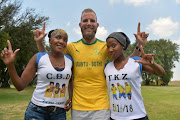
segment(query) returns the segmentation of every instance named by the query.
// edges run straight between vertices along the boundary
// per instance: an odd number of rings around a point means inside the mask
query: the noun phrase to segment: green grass
[[[24,119],[24,115],[28,104],[31,99],[33,91],[34,91],[34,87],[28,87],[22,91],[20,92],[19,92],[13,87],[11,88],[0,88],[0,120],[22,120]],[[70,120],[71,118],[70,111],[68,111],[67,114],[67,120]]]
[[[172,85],[168,86],[143,86],[142,89],[142,93],[144,100],[145,108],[150,120],[179,120],[180,118],[180,85]]]
[[[142,93],[144,100],[145,107],[150,120],[179,120],[180,118],[180,85],[171,85],[169,86],[142,86]],[[16,89],[14,88],[0,88],[0,119],[3,120],[23,120],[26,108],[31,98],[34,88],[35,87],[27,87],[26,89],[20,92],[16,91]],[[71,119],[70,111],[68,112],[67,113],[67,120]]]

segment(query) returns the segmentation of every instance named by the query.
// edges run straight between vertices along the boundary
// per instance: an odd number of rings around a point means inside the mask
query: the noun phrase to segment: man
[[[55,87],[54,86],[54,82],[50,82],[50,83],[49,87],[48,85],[45,92],[44,97],[48,97],[51,98],[52,96],[53,91]]]
[[[68,44],[64,53],[70,55],[73,59],[74,63],[73,67],[74,77],[74,85],[72,103],[72,115],[71,113],[72,120],[109,120],[110,118],[110,114],[108,97],[107,90],[106,82],[104,73],[104,69],[105,65],[109,59],[108,56],[107,51],[106,42],[100,40],[95,37],[96,32],[99,25],[97,21],[96,13],[91,9],[85,9],[82,13],[81,18],[81,22],[80,20],[79,26],[81,29],[82,34],[83,38],[76,42],[75,42]],[[42,39],[40,40],[36,40],[38,47],[39,51],[43,52],[44,51],[45,51],[42,40],[46,35],[44,32],[45,30],[45,24],[42,30],[43,31],[38,30],[34,31],[34,35],[42,35]],[[139,40],[139,35],[143,35],[140,31],[140,24],[139,22],[138,29],[138,33],[134,34],[136,38],[137,39],[138,39],[140,43],[144,45],[147,39],[148,34],[145,35],[143,40]],[[140,53],[138,47],[137,47],[134,52],[132,56],[141,54]]]
[[[131,85],[129,85],[126,81],[125,83],[125,88],[126,94],[129,100],[131,100],[132,93],[131,90]]]
[[[119,84],[120,83],[117,83],[117,87],[119,91],[119,99],[123,96],[125,98],[126,98],[124,86]]]
[[[113,93],[113,99],[119,100],[117,98],[117,94],[116,93],[117,89],[113,83],[111,89],[111,90]]]
[[[53,97],[55,98],[59,98],[60,97],[59,92],[60,94],[60,87],[59,89],[60,85],[59,83],[56,83],[55,88],[53,91],[54,95]]]

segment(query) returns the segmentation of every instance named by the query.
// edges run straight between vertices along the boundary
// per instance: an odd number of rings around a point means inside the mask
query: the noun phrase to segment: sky
[[[141,24],[141,31],[144,31],[150,34],[149,35],[148,40],[168,39],[175,43],[180,44],[180,0],[22,0],[22,11],[28,8],[35,8],[35,12],[40,14],[40,15],[49,17],[49,21],[46,24],[46,31],[47,33],[52,29],[60,28],[65,30],[68,34],[69,39],[68,43],[77,41],[82,38],[81,33],[79,26],[80,19],[82,11],[87,8],[92,8],[96,12],[97,18],[99,25],[97,32],[96,37],[104,41],[107,36],[112,32],[121,31],[125,32],[130,39],[132,44],[135,42],[135,38],[133,34],[137,32],[137,26],[139,21]],[[173,69],[174,75],[172,81],[176,80],[180,80],[180,74],[177,73],[180,71],[180,62],[175,62],[176,68]],[[48,41],[47,35],[45,39],[47,45]]]

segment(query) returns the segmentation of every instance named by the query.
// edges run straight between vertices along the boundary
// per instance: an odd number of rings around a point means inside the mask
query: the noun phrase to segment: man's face
[[[84,39],[89,40],[93,40],[91,39],[95,38],[95,36],[97,29],[99,25],[99,23],[97,23],[97,19],[95,13],[91,12],[84,12],[81,17],[81,23],[79,23],[79,25],[81,29],[82,34]]]
[[[51,82],[50,87],[53,88],[54,86],[53,82],[52,84]]]

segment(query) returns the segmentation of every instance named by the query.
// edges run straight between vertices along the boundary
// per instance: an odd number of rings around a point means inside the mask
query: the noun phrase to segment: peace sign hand
[[[34,36],[34,40],[37,42],[39,42],[43,40],[47,34],[46,32],[45,34],[45,27],[46,21],[45,23],[44,21],[42,30],[37,29],[34,31],[33,32]]]
[[[149,36],[149,33],[141,32],[140,29],[140,22],[138,23],[137,34],[134,33],[134,35],[138,43],[144,46],[146,44],[148,36]]]
[[[21,49],[16,49],[13,53],[12,48],[10,41],[8,40],[7,39],[8,47],[10,49],[4,48],[4,51],[3,49],[1,55],[3,62],[4,62],[6,66],[13,64],[14,64],[15,59],[17,52]]]
[[[154,54],[145,54],[143,49],[141,44],[140,47],[141,52],[142,56],[142,59],[138,60],[135,61],[143,64],[146,65],[152,65],[154,62],[154,58],[152,57],[156,55]]]

